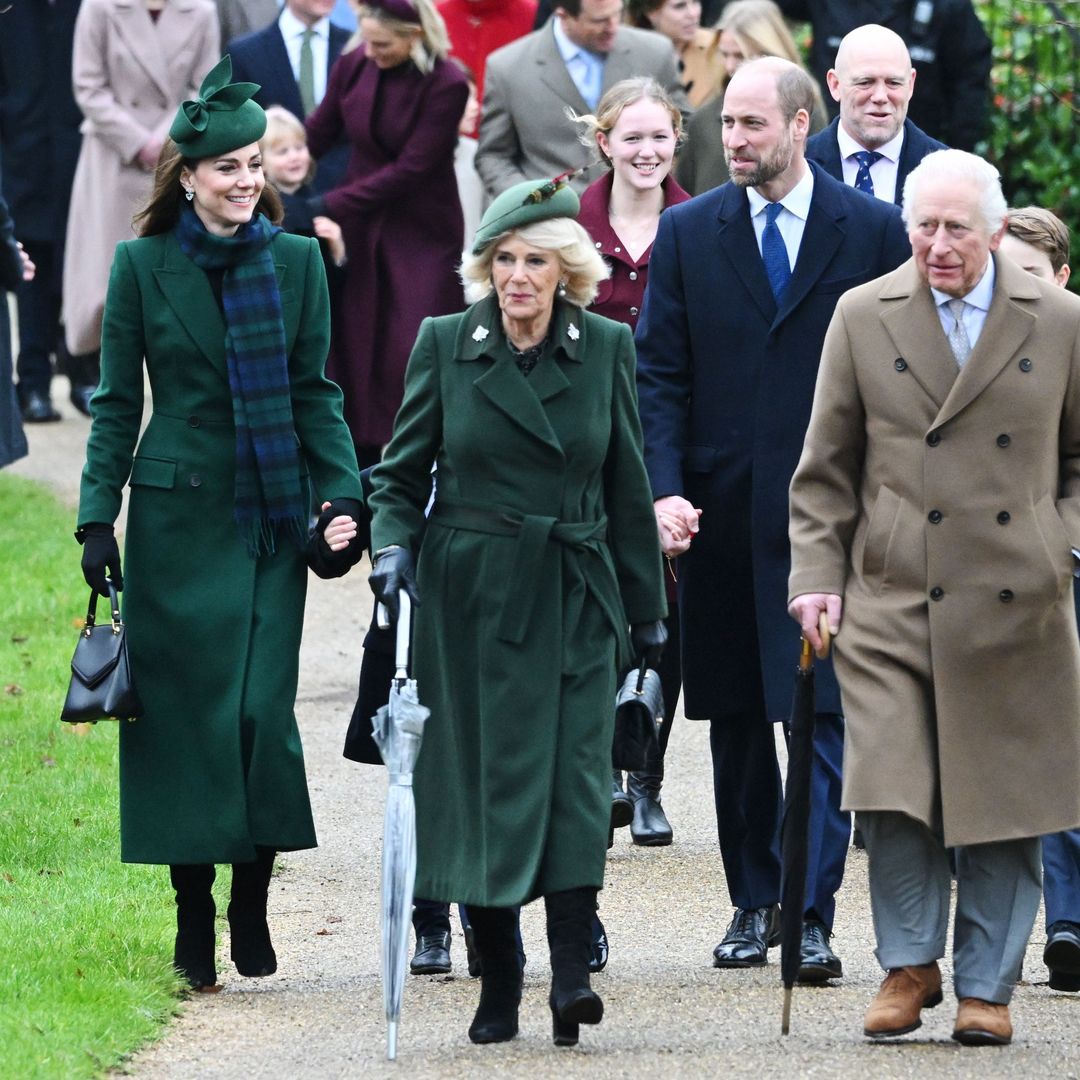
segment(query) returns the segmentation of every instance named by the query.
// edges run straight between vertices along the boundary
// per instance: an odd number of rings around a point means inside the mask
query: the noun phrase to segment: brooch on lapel
[[[567,336],[573,341],[577,341],[580,336],[580,332],[574,323],[569,323],[567,330]]]
[[[489,334],[489,330],[483,326],[477,326],[472,335],[472,339],[475,341],[480,342],[484,341]]]

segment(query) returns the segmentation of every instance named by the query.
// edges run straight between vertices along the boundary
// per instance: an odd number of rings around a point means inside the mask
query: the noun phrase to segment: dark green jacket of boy
[[[491,906],[507,906],[562,889],[602,884],[610,809],[610,759],[617,664],[629,661],[628,622],[657,620],[666,612],[656,523],[642,458],[634,379],[634,348],[628,327],[557,301],[546,351],[526,378],[505,344],[497,301],[491,296],[461,314],[425,321],[409,363],[404,401],[384,461],[373,473],[373,548],[401,544],[418,553],[420,604],[415,611],[414,656],[421,700],[431,708],[415,776],[418,846],[417,895]],[[437,462],[435,508],[426,520],[432,462]]]
[[[235,436],[225,348],[226,325],[206,274],[185,256],[171,233],[122,243],[116,250],[104,318],[101,385],[92,402],[93,420],[82,483],[78,522],[113,522],[120,510],[123,487],[131,478],[124,562],[124,604],[133,674],[146,711],[142,719],[121,725],[121,854],[126,862],[219,863],[251,860],[256,845],[285,850],[314,846],[315,838],[294,708],[307,572],[302,552],[288,537],[279,537],[275,553],[251,557],[234,520]],[[341,414],[341,391],[323,375],[330,327],[324,270],[317,241],[281,233],[272,242],[285,330],[293,417],[301,470],[319,499],[361,498],[353,444]],[[144,356],[154,408],[140,439],[144,405]]]

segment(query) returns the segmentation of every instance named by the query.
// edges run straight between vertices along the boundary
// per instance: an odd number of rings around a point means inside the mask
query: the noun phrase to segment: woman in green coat
[[[417,896],[467,903],[483,970],[480,1003],[468,1033],[474,1042],[501,1042],[516,1035],[521,988],[512,907],[544,896],[553,976],[550,1002],[557,1045],[576,1044],[579,1023],[599,1023],[604,1005],[588,985],[590,926],[603,874],[610,817],[610,761],[617,666],[662,643],[665,603],[652,499],[642,460],[634,377],[635,354],[629,328],[585,311],[607,269],[576,218],[578,195],[557,181],[514,185],[489,206],[462,274],[476,301],[465,313],[424,321],[409,363],[403,402],[384,461],[373,473],[373,589],[393,614],[401,587],[421,601],[415,616],[414,666],[421,698],[432,710],[415,774],[418,855]],[[436,495],[428,518],[432,461],[436,463]]]
[[[96,394],[78,512],[84,576],[92,588],[105,592],[107,571],[121,587],[119,554],[113,532],[125,482],[130,482],[126,543],[126,616],[132,672],[146,712],[120,731],[121,848],[123,861],[169,864],[177,901],[176,966],[195,989],[216,984],[213,899],[214,863],[234,864],[229,915],[232,957],[242,975],[270,975],[277,965],[266,922],[267,891],[275,852],[316,845],[294,706],[306,584],[305,548],[324,573],[343,572],[355,559],[357,538],[331,551],[318,529],[308,543],[309,484],[329,504],[320,528],[333,517],[360,518],[361,494],[351,439],[342,418],[340,391],[323,376],[329,328],[327,292],[318,242],[280,231],[281,204],[263,178],[258,144],[266,117],[251,97],[256,85],[231,84],[228,56],[207,75],[197,99],[183,103],[157,168],[152,202],[137,220],[141,238],[117,246],[104,315],[101,384]],[[142,437],[144,362],[153,394],[153,411]]]

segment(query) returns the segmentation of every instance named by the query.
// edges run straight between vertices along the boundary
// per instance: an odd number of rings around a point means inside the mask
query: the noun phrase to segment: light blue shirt
[[[555,41],[570,76],[590,110],[595,110],[601,97],[605,57],[585,49],[570,40],[563,30],[560,19],[556,16],[551,20]]]
[[[973,350],[982,331],[992,299],[995,277],[994,260],[990,256],[981,279],[968,294],[962,298],[964,302],[962,321],[970,344]],[[954,326],[954,318],[947,304],[954,298],[936,289],[930,288],[944,333],[947,338]]]
[[[326,92],[328,68],[330,19],[325,17],[310,27],[313,34],[311,41],[313,64],[313,80],[314,98],[316,105],[320,104]],[[295,81],[299,84],[300,70],[300,58],[304,32],[309,28],[294,15],[286,5],[279,16],[278,23],[286,48]]]
[[[809,213],[814,184],[812,170],[807,168],[805,176],[779,201],[783,209],[777,216],[776,223],[785,244],[791,269],[794,269]],[[759,251],[761,252],[763,235],[766,224],[766,209],[771,203],[752,187],[746,189],[751,216]]]

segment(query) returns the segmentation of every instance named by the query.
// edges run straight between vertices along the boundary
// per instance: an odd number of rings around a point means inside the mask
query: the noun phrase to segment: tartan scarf
[[[307,536],[307,508],[300,480],[299,455],[295,438],[281,302],[270,246],[274,234],[283,231],[258,213],[230,238],[210,234],[192,209],[185,206],[174,231],[182,252],[203,270],[223,269],[222,297],[226,324],[226,351],[236,436],[236,467],[234,516],[252,557],[274,551],[280,526],[302,546]]]

